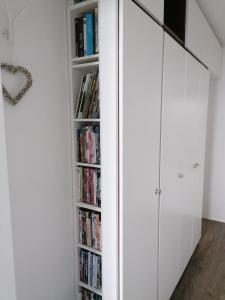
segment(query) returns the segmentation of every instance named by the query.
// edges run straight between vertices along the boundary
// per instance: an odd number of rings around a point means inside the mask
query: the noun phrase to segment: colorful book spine
[[[85,13],[86,21],[86,30],[87,48],[87,55],[93,55],[94,53],[94,42],[93,44],[94,38],[94,25],[93,27],[94,21],[93,14],[91,13]]]
[[[87,34],[86,21],[86,17],[84,14],[83,21],[83,26],[84,40],[84,56],[88,55],[87,54]]]
[[[80,280],[86,284],[96,289],[100,290],[102,286],[102,273],[101,260],[101,256],[95,254],[91,252],[81,249],[80,252]]]
[[[98,125],[93,125],[95,126],[84,126],[77,130],[77,135],[78,157],[77,155],[78,159],[79,162],[95,164],[99,164],[100,162],[100,129]]]
[[[95,8],[95,53],[97,54],[99,52],[98,37],[98,8]]]
[[[100,213],[87,210],[83,209],[79,209],[79,242],[84,245],[90,247],[97,250],[101,250],[101,217]]]
[[[84,40],[83,23],[83,17],[79,17],[81,18],[75,18],[75,31],[76,39],[75,37],[76,45],[75,44],[76,51],[76,55],[77,57],[81,57],[84,56]]]

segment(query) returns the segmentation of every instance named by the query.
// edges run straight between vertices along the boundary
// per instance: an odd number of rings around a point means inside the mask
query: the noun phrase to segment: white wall
[[[16,22],[15,27],[15,43],[10,54],[5,52],[5,58],[9,57],[8,61],[18,65],[24,65],[31,71],[34,81],[33,87],[21,102],[15,107],[5,102],[6,133],[8,153],[10,190],[11,198],[13,234],[14,244],[17,294],[19,300],[74,300],[73,239],[73,229],[70,133],[67,54],[66,9],[66,0],[27,0],[27,8]],[[22,0],[10,0],[11,6],[18,5],[18,1],[26,2]]]
[[[208,118],[208,131],[207,142],[206,157],[205,180],[204,203],[204,217],[225,222],[225,49],[223,49],[223,62],[221,79],[217,80],[211,80],[210,87],[209,109]]]

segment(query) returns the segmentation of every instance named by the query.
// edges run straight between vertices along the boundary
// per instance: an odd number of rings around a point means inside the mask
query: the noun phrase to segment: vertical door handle
[[[193,167],[195,168],[193,169],[196,169],[201,165],[198,163],[199,162],[195,163]]]
[[[161,189],[155,189],[155,195],[161,195]]]

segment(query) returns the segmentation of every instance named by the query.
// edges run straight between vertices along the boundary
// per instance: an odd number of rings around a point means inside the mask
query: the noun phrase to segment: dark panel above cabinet
[[[185,35],[186,15],[186,0],[164,0],[164,26],[166,31],[174,36],[180,43],[184,45],[185,43]]]

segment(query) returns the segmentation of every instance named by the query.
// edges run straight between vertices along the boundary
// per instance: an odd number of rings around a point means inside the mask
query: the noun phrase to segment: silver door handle
[[[193,165],[194,169],[196,169],[201,165],[198,163],[196,163]]]

